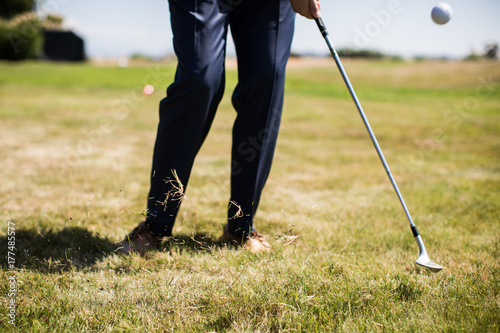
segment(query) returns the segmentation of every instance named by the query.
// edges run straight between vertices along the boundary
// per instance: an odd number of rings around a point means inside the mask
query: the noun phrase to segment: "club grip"
[[[319,29],[323,36],[324,37],[328,36],[329,35],[325,25],[322,19],[323,18],[315,18],[315,20]]]

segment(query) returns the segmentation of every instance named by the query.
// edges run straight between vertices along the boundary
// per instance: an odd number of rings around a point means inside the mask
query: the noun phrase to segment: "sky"
[[[336,48],[348,48],[377,50],[388,54],[409,57],[419,56],[461,58],[472,53],[483,53],[485,45],[489,43],[500,43],[500,0],[447,0],[453,9],[453,15],[451,21],[445,25],[437,25],[430,19],[430,11],[440,0],[357,0],[347,1],[321,0],[322,16]],[[172,37],[167,0],[43,0],[38,9],[40,14],[51,13],[59,14],[65,18],[64,26],[78,34],[84,39],[87,56],[91,58],[114,58],[136,54],[140,54],[158,58],[173,54]],[[295,23],[295,32],[292,48],[293,53],[309,55],[328,55],[328,49],[314,21],[298,16]],[[232,40],[228,38],[228,55],[235,55]]]

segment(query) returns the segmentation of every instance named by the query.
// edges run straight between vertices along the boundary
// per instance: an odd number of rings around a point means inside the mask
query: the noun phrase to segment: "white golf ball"
[[[117,63],[119,67],[124,68],[128,66],[129,62],[128,58],[126,57],[120,57],[117,59]]]
[[[447,23],[450,21],[452,14],[452,9],[450,5],[446,3],[439,3],[432,9],[431,14],[432,20],[437,24],[442,25]]]

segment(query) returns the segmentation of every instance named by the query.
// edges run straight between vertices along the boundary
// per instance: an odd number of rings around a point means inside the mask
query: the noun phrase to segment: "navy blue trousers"
[[[238,66],[238,82],[231,99],[237,114],[233,127],[232,138],[231,185],[228,212],[229,231],[236,235],[248,234],[253,228],[254,216],[258,207],[262,191],[270,171],[281,119],[286,67],[293,35],[295,15],[288,0],[169,0],[174,48],[178,61],[174,82],[167,88],[167,96],[160,102],[158,130],[153,157],[147,219],[153,232],[159,236],[170,236],[182,197],[179,193],[179,180],[186,188],[195,158],[208,133],[224,91],[225,73],[226,40],[229,26],[234,40]],[[178,178],[173,177],[174,170]]]

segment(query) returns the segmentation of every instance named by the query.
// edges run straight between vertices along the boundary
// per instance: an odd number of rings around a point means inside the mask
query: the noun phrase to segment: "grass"
[[[12,275],[7,262],[8,222],[15,223],[15,274],[17,281],[15,327],[8,323],[7,306],[2,306],[1,330],[40,332],[172,331],[179,332],[372,332],[401,331],[498,332],[500,328],[500,67],[497,62],[385,62],[348,61],[344,64],[426,244],[431,259],[447,267],[435,275],[414,265],[418,250],[402,210],[332,60],[303,65],[297,60],[289,66],[283,122],[273,169],[263,195],[256,226],[273,244],[273,253],[259,256],[219,243],[229,191],[231,125],[235,116],[230,104],[230,94],[236,83],[235,69],[228,69],[227,90],[210,134],[197,159],[172,238],[164,242],[163,250],[142,256],[116,254],[117,242],[142,219],[145,207],[158,104],[174,74],[174,63],[145,63],[127,67],[41,63],[0,63],[0,219],[4,224],[0,232],[3,282]],[[1,283],[0,297],[3,305],[11,301],[9,283]],[[142,96],[141,89],[147,82],[157,88],[153,96]]]

